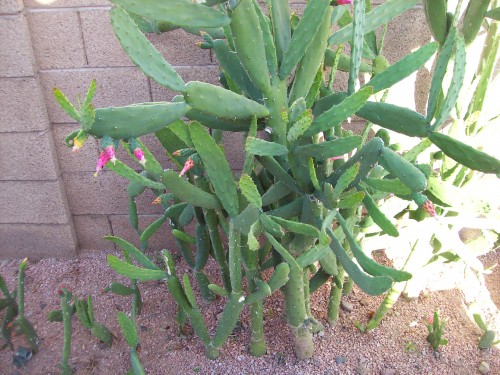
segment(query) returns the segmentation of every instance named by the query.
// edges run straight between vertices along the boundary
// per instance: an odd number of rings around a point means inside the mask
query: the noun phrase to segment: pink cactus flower
[[[194,167],[194,161],[191,159],[187,159],[187,160],[184,165],[184,166],[179,175],[179,177],[181,177],[185,175],[185,173],[193,167]]]
[[[352,0],[337,0],[338,5],[345,5],[352,4]]]
[[[330,161],[340,160],[344,159],[344,156],[342,155],[340,156],[338,156],[329,158]]]
[[[143,150],[139,147],[138,147],[133,150],[133,153],[135,157],[136,157],[141,165],[145,165],[146,161],[145,156]]]
[[[94,175],[95,176],[97,176],[98,172],[103,169],[104,166],[111,160],[114,164],[116,160],[114,146],[111,145],[106,147],[104,151],[101,153],[97,162],[96,171]]]
[[[427,200],[422,206],[423,209],[427,212],[429,216],[436,218],[437,218],[437,214],[433,205],[431,201],[429,200]]]

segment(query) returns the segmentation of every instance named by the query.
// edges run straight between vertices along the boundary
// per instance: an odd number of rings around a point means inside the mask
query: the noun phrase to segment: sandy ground
[[[283,301],[280,292],[265,301],[265,326],[268,354],[260,358],[251,357],[246,349],[250,331],[247,308],[243,314],[240,326],[222,349],[220,358],[214,361],[205,358],[203,346],[189,327],[185,336],[180,338],[175,320],[176,308],[164,285],[160,282],[143,283],[141,288],[144,301],[143,313],[138,319],[142,349],[140,357],[148,374],[383,374],[479,374],[478,366],[483,360],[490,365],[490,374],[500,374],[500,356],[498,350],[478,350],[477,345],[481,332],[466,316],[461,293],[457,290],[434,292],[413,301],[399,300],[387,319],[374,333],[364,334],[354,327],[354,321],[365,324],[383,297],[368,297],[356,288],[344,301],[352,304],[353,312],[343,311],[336,327],[329,327],[314,338],[316,349],[314,358],[304,361],[297,361],[293,354],[288,330],[283,318]],[[0,374],[57,374],[62,350],[62,323],[49,323],[46,319],[47,312],[59,307],[58,286],[69,286],[80,299],[92,293],[95,302],[96,320],[107,325],[117,337],[111,348],[105,348],[73,318],[73,341],[71,363],[77,374],[124,374],[129,368],[128,348],[120,333],[116,317],[117,311],[130,311],[130,298],[104,294],[100,291],[111,282],[121,280],[107,266],[105,253],[86,253],[77,261],[62,261],[46,259],[31,263],[27,269],[26,286],[26,314],[33,324],[42,340],[41,350],[21,370],[12,366],[12,352],[7,349],[0,352]],[[426,321],[437,307],[448,320],[445,337],[450,341],[436,357],[426,339]],[[312,307],[314,314],[326,324],[325,319],[329,285],[325,285],[313,296]],[[202,304],[205,318],[213,334],[217,318],[225,303],[220,299],[210,305]],[[0,264],[0,271],[12,289],[15,284],[17,261],[5,261]],[[486,279],[494,301],[500,307],[500,273],[498,269]],[[484,261],[488,264],[499,262],[500,255],[498,251],[489,255]],[[213,265],[208,269],[211,280],[218,280],[214,269]],[[18,336],[15,340],[16,347],[26,344]]]

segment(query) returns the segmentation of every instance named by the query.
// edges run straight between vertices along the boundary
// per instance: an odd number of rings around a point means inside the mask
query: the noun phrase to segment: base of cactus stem
[[[263,340],[260,340],[256,341],[252,341],[249,346],[249,351],[252,356],[259,357],[265,355],[267,350],[265,341]]]
[[[314,346],[312,333],[310,327],[305,325],[298,327],[291,327],[292,332],[294,341],[294,351],[296,356],[299,360],[311,358],[314,352]]]
[[[210,344],[206,346],[206,349],[205,353],[206,357],[212,360],[214,360],[218,358],[220,354],[220,349],[218,348],[216,348]]]
[[[324,330],[325,329],[323,324],[315,319],[314,317],[310,317],[309,320],[310,320],[311,328],[311,332],[314,333],[318,333]]]
[[[335,327],[338,322],[338,317],[336,318],[327,318],[327,321],[331,328]]]

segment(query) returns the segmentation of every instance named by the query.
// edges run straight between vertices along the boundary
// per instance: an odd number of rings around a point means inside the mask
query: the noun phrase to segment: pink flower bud
[[[427,200],[421,207],[427,212],[429,216],[436,218],[437,218],[437,214],[433,205],[431,201],[429,200]]]
[[[146,161],[144,153],[142,149],[138,147],[133,150],[134,155],[138,160],[140,164],[145,165]]]
[[[97,162],[96,171],[94,175],[95,176],[97,176],[98,172],[103,169],[104,166],[110,161],[115,162],[116,160],[114,147],[111,145],[106,147],[104,151],[102,151]]]
[[[352,0],[337,0],[338,5],[345,5],[352,4]]]
[[[184,165],[184,166],[179,175],[180,177],[184,175],[187,171],[193,167],[194,167],[194,161],[191,159],[187,159],[187,160]]]
[[[344,156],[342,155],[340,156],[338,156],[329,158],[330,161],[341,160],[345,159],[344,158]]]

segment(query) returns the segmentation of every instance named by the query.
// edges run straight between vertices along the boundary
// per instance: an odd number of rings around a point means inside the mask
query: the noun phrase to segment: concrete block
[[[32,224],[0,224],[0,259],[9,259],[29,257],[32,260],[43,258],[69,258],[74,259],[77,255],[77,243],[73,227],[69,224],[57,225],[50,225],[44,224],[40,225]]]
[[[181,67],[175,68],[184,81],[187,82],[196,80],[214,84],[219,86],[219,70],[218,66],[202,66],[198,67]],[[175,96],[179,94],[164,87],[159,85],[151,79],[151,89],[153,101],[169,101]]]
[[[53,97],[52,90],[55,86],[64,92],[72,102],[76,103],[78,94],[81,96],[85,94],[92,79],[96,79],[97,85],[94,101],[95,108],[114,106],[121,106],[136,103],[150,101],[150,92],[147,78],[137,68],[116,68],[114,69],[92,69],[60,71],[47,71],[40,74],[50,121],[53,123],[69,123],[71,119],[59,106]]]
[[[60,168],[62,173],[83,172],[93,173],[95,170],[97,159],[99,155],[97,142],[93,137],[89,137],[83,148],[77,152],[72,152],[71,148],[68,148],[64,142],[66,136],[77,128],[77,124],[58,124],[51,127]]]
[[[109,6],[110,2],[107,0],[59,0],[51,1],[29,0],[24,0],[25,6],[31,8],[42,8],[75,7],[100,6]]]
[[[3,46],[0,50],[0,77],[18,77],[33,76],[35,71],[33,54],[30,37],[30,33],[26,19],[22,14],[15,16],[6,16],[0,18],[0,46]]]
[[[0,196],[0,223],[4,224],[8,223],[17,224],[23,223],[30,224],[68,224],[69,218],[64,191],[61,179],[56,181],[4,181],[0,182],[0,190],[2,193]]]
[[[0,149],[5,150],[15,150],[4,157],[0,158],[0,180],[56,180],[59,175],[59,168],[52,138],[50,131],[35,133],[0,133]]]
[[[39,69],[70,68],[86,67],[86,62],[78,14],[76,11],[66,11],[29,12],[28,15],[33,43],[33,47],[37,61]]]
[[[104,214],[128,214],[128,195],[126,191],[128,184],[127,180],[106,170],[99,173],[98,177],[94,177],[92,173],[67,173],[63,175],[67,193],[70,210],[73,215]],[[139,213],[146,214],[150,214],[161,213],[163,210],[161,206],[151,204],[155,197],[148,189],[136,200]]]
[[[109,19],[109,11],[106,9],[90,9],[80,11],[81,22],[86,53],[88,60],[88,65],[92,67],[121,66],[134,66],[134,64],[123,50],[115,35]]]
[[[82,250],[108,250],[114,248],[114,244],[108,241],[103,239],[104,237],[112,234],[111,226],[107,216],[105,215],[77,215],[72,216],[79,247]]]
[[[15,132],[38,131],[44,130],[48,128],[49,124],[41,87],[38,81],[34,78],[0,78],[0,132]]]
[[[111,215],[110,219],[113,231],[113,235],[123,238],[137,247],[140,248],[140,243],[138,234],[130,225],[127,215]],[[175,241],[167,222],[152,236],[148,242],[148,251],[152,251],[164,249],[168,249],[170,250],[177,249]],[[139,218],[139,227],[143,230],[154,221],[160,217],[160,215],[156,216],[147,216],[141,215]]]
[[[169,63],[174,66],[187,66],[207,65],[211,64],[210,55],[209,50],[203,49],[194,45],[198,42],[203,40],[201,37],[188,33],[181,29],[178,29],[158,35],[149,33],[148,38]]]
[[[0,14],[8,14],[20,12],[23,8],[23,1],[21,0],[0,0]]]

